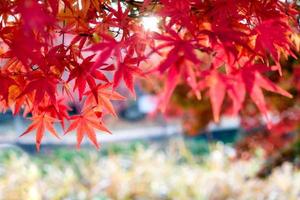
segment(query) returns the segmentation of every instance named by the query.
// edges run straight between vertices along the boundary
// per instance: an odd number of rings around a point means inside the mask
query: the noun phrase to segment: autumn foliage
[[[66,134],[76,129],[78,148],[84,136],[88,137],[94,145],[98,147],[95,130],[109,132],[103,123],[103,116],[108,115],[117,116],[111,101],[125,99],[116,91],[123,83],[131,94],[135,97],[134,84],[136,78],[140,78],[159,88],[160,108],[165,110],[174,90],[180,85],[185,85],[189,95],[199,100],[208,98],[212,108],[213,119],[218,123],[221,113],[239,114],[244,107],[246,101],[250,100],[267,120],[269,127],[273,125],[268,117],[269,109],[264,97],[263,89],[284,96],[283,98],[293,98],[289,92],[269,78],[268,74],[273,73],[279,74],[284,79],[284,70],[281,65],[282,60],[292,57],[296,60],[299,55],[299,12],[295,1],[264,0],[147,0],[143,1],[127,0],[122,1],[96,0],[1,0],[0,5],[0,55],[1,59],[0,88],[1,108],[4,113],[9,108],[16,114],[22,112],[24,116],[31,114],[32,123],[23,134],[24,135],[36,130],[36,143],[39,150],[44,133],[48,132],[56,137],[60,137],[52,125],[60,123]],[[142,19],[155,16],[159,21],[157,30],[145,29]],[[68,115],[69,103],[77,101],[81,104],[80,114],[73,116]]]

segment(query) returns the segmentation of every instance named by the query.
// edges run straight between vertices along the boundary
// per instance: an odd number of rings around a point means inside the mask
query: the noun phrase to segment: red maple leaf
[[[245,97],[245,90],[242,89],[244,89],[235,78],[231,75],[226,74],[218,72],[216,69],[206,71],[202,72],[202,76],[201,74],[202,79],[198,84],[198,88],[201,90],[208,88],[208,96],[209,96],[212,108],[214,120],[215,122],[219,122],[223,102],[225,98],[226,92],[228,95],[233,103],[232,108],[232,112],[233,114],[237,114],[241,107]]]
[[[38,71],[35,71],[28,73],[25,75],[27,78],[28,82],[19,97],[32,93],[35,95],[34,100],[34,104],[37,105],[44,99],[45,99],[45,95],[47,94],[53,104],[56,105],[56,92],[57,92],[56,88],[58,81],[57,77],[52,74],[45,74],[42,72]]]
[[[57,100],[57,104],[55,105],[51,104],[53,103],[46,102],[46,104],[45,105],[41,105],[38,109],[39,111],[47,113],[50,116],[54,118],[59,120],[63,129],[65,128],[65,126],[64,119],[69,120],[68,110],[69,111],[71,110],[69,106],[67,105],[66,100],[65,98],[61,98]]]
[[[133,95],[134,96],[135,96],[134,83],[134,75],[137,76],[144,76],[144,74],[142,70],[138,67],[139,64],[141,59],[139,58],[133,58],[129,56],[126,56],[123,62],[119,63],[117,70],[115,72],[113,82],[113,87],[114,89],[119,85],[121,80],[123,79],[127,88],[128,88]]]
[[[60,138],[57,133],[53,127],[53,123],[56,122],[56,119],[51,117],[51,116],[44,114],[39,114],[35,115],[31,118],[32,122],[24,133],[21,135],[19,136],[21,137],[27,134],[36,129],[36,147],[38,152],[40,149],[41,142],[44,136],[45,131],[48,130],[51,134],[57,138]]]
[[[189,30],[193,31],[196,29],[194,29],[196,24],[192,17],[191,12],[192,14],[191,9],[192,5],[194,2],[190,0],[180,0],[182,1],[174,0],[160,0],[163,5],[163,9],[158,14],[164,18],[171,17],[169,21],[168,22],[167,26],[171,27],[175,24],[179,24],[183,25],[189,29]]]
[[[159,41],[163,41],[163,44],[160,45],[156,47],[158,51],[167,47],[172,49],[169,52],[166,57],[157,68],[160,72],[164,72],[166,70],[179,60],[182,56],[183,57],[188,60],[195,64],[199,64],[201,62],[200,61],[196,55],[195,50],[196,46],[195,45],[195,40],[186,40],[181,38],[178,33],[177,33],[173,30],[171,28],[167,28],[167,31],[169,35],[163,35],[156,33],[155,32],[153,38]]]
[[[267,57],[269,53],[275,61],[275,62],[279,63],[279,59],[280,51],[285,50],[282,52],[290,53],[288,54],[293,55],[290,49],[291,44],[288,38],[288,37],[290,30],[288,25],[283,21],[279,18],[271,19],[263,21],[263,22],[256,26],[254,30],[253,29],[253,34],[257,36],[256,40],[255,49],[258,52],[264,57]]]
[[[292,95],[275,84],[269,80],[263,77],[262,74],[263,73],[270,71],[269,67],[263,64],[252,64],[248,63],[238,72],[238,76],[240,76],[241,80],[239,83],[242,83],[249,94],[252,100],[256,105],[262,114],[268,119],[267,112],[268,111],[267,107],[263,93],[262,88],[271,92],[277,93],[287,97],[292,98]]]
[[[93,93],[96,100],[97,102],[97,90],[96,85],[97,85],[95,80],[101,80],[99,81],[109,82],[105,75],[99,70],[93,67],[94,66],[94,62],[92,62],[94,55],[93,55],[84,59],[80,65],[76,65],[74,69],[71,71],[67,82],[69,82],[74,79],[75,79],[75,83],[74,90],[78,89],[79,95],[79,100],[81,100],[85,91],[86,87],[86,84],[88,84],[90,89]]]
[[[106,19],[105,23],[109,24],[112,27],[118,28],[119,30],[120,31],[116,34],[122,34],[122,40],[129,36],[130,24],[131,19],[128,16],[130,12],[130,8],[128,7],[124,8],[124,13],[123,10],[122,4],[120,0],[118,0],[117,3],[117,9],[115,9],[109,6],[107,6],[107,8],[110,12],[110,17]],[[121,32],[122,30],[122,33]]]
[[[77,131],[77,148],[79,149],[82,142],[84,136],[86,135],[93,144],[97,149],[99,148],[99,144],[98,144],[96,135],[95,130],[95,129],[109,133],[111,132],[104,126],[104,125],[100,120],[92,109],[90,109],[85,111],[79,115],[73,116],[70,119],[74,122],[71,122],[71,123],[65,134],[66,134],[76,129]]]
[[[98,102],[96,102],[92,92],[88,92],[87,95],[87,97],[83,106],[85,108],[83,109],[92,108],[98,112],[101,112],[106,111],[114,116],[117,116],[113,105],[111,101],[114,100],[123,100],[126,98],[116,92],[110,89],[112,85],[108,83],[106,84],[100,84],[97,86],[98,96]]]
[[[101,36],[103,40],[99,43],[95,44],[86,50],[97,52],[95,53],[100,52],[95,62],[92,67],[93,68],[98,68],[104,65],[107,60],[112,56],[114,56],[116,59],[117,63],[120,63],[122,59],[122,53],[121,51],[123,47],[124,49],[124,44],[125,43],[116,41],[115,38],[112,37],[108,35],[103,34],[99,35]]]

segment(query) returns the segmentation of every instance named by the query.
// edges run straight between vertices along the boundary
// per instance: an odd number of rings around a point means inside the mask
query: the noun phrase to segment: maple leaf
[[[98,96],[98,102],[96,102],[92,92],[88,92],[87,94],[87,98],[85,100],[84,107],[83,105],[84,109],[90,108],[92,107],[95,111],[100,112],[104,111],[102,110],[106,110],[106,111],[114,116],[117,116],[113,105],[111,102],[111,100],[123,100],[126,98],[124,97],[115,91],[108,89],[112,86],[111,85],[110,83],[105,84],[100,84],[97,86]]]
[[[78,43],[79,43],[78,45],[78,49],[81,50],[83,49],[84,45],[88,39],[88,37],[80,35],[78,35],[74,37],[70,43],[69,47],[67,48],[71,49],[71,47]],[[63,29],[61,34],[64,34]],[[79,55],[79,57],[84,57],[81,55]],[[80,53],[82,52],[80,51],[79,51]]]
[[[79,115],[73,116],[70,119],[74,122],[71,122],[71,123],[65,134],[67,134],[72,131],[76,129],[77,133],[77,148],[79,149],[82,142],[84,136],[86,135],[93,144],[98,150],[99,146],[99,143],[98,145],[96,134],[94,129],[95,129],[109,133],[111,133],[103,124],[99,119],[95,113],[91,109],[86,111]]]
[[[123,59],[125,60],[119,64],[117,69],[115,72],[113,82],[113,87],[114,89],[119,85],[121,80],[123,79],[127,88],[128,88],[135,98],[134,81],[134,76],[132,75],[144,76],[144,74],[143,72],[138,66],[140,62],[140,58],[134,58],[127,56]]]
[[[150,48],[154,48],[154,41],[150,34],[146,31],[140,26],[136,26],[135,31],[135,33],[130,36],[126,39],[126,43],[125,46],[128,46],[128,54],[133,55],[134,55],[134,51],[140,59],[147,59],[148,57],[144,55],[149,44]]]
[[[182,56],[183,57],[188,60],[195,64],[199,64],[200,62],[195,53],[195,49],[196,47],[193,43],[196,41],[192,40],[185,40],[180,37],[175,31],[169,28],[167,29],[169,34],[168,36],[155,33],[154,34],[153,38],[160,41],[163,41],[164,43],[156,47],[157,51],[158,50],[168,47],[171,48],[171,49],[167,55],[165,60],[163,60],[159,66],[157,68],[160,72],[164,72],[166,70],[179,60]]]
[[[202,80],[198,82],[198,88],[201,90],[208,88],[208,93],[210,100],[212,108],[214,120],[215,122],[219,122],[222,105],[225,98],[226,93],[228,94],[231,99],[233,103],[233,109],[232,113],[237,114],[241,107],[245,97],[245,90],[240,86],[238,81],[232,76],[227,74],[219,73],[216,69],[213,69],[202,72],[201,78],[202,76]]]
[[[230,24],[230,22],[226,21],[219,22],[212,23],[210,29],[201,31],[203,33],[207,34],[212,47],[213,52],[220,53],[221,50],[225,56],[220,57],[226,62],[232,63],[238,61],[243,51],[247,51],[251,53],[255,53],[249,45],[249,40],[250,36],[247,32],[248,28],[247,26],[241,23]]]
[[[25,34],[23,30],[19,27],[9,26],[7,26],[2,29],[0,29],[0,36],[9,48],[7,52],[8,58],[11,58],[16,57],[23,65],[29,69],[30,69],[31,66],[41,62],[42,57],[41,48],[45,46],[45,43],[38,40],[37,40],[33,31],[29,31]]]
[[[111,27],[115,27],[119,28],[119,31],[122,30],[122,39],[125,39],[128,35],[129,37],[130,23],[129,23],[131,20],[128,16],[130,12],[130,8],[128,7],[125,8],[123,13],[122,5],[120,0],[118,0],[117,3],[117,8],[115,9],[109,6],[107,6],[107,8],[110,12],[111,17],[105,23],[109,24]],[[117,34],[119,34],[118,32]]]
[[[59,139],[60,138],[57,133],[53,127],[53,123],[57,120],[54,118],[52,118],[52,117],[45,114],[38,114],[36,115],[35,115],[31,118],[32,122],[29,126],[26,131],[21,134],[20,137],[21,137],[31,132],[36,129],[36,147],[37,151],[39,151],[42,140],[44,136],[44,132],[47,130],[54,136]]]
[[[211,4],[213,5],[211,5],[214,9],[209,12],[208,15],[212,17],[214,21],[223,22],[230,20],[242,20],[242,17],[244,17],[240,14],[244,13],[239,11],[240,2],[239,2],[235,0],[219,0],[217,1],[212,1]],[[208,6],[207,6],[208,8],[210,7]]]
[[[89,48],[87,50],[96,52],[100,52],[95,62],[92,67],[93,68],[97,68],[104,65],[103,64],[113,55],[116,59],[118,64],[119,63],[120,63],[122,59],[122,53],[121,51],[124,46],[124,42],[121,41],[121,42],[116,41],[114,38],[108,35],[102,34],[100,34],[103,40],[99,43],[93,45]]]
[[[197,78],[196,71],[197,65],[195,65],[184,57],[185,56],[180,56],[176,62],[170,67],[166,70],[165,86],[163,91],[159,99],[160,106],[160,110],[165,111],[173,92],[177,86],[179,84],[183,82],[190,86],[195,96],[196,96],[200,101],[201,97],[200,91],[197,84]]]
[[[280,50],[285,50],[282,52],[285,52],[291,54],[290,48],[291,44],[288,38],[289,33],[290,31],[289,27],[285,22],[280,19],[270,19],[264,21],[258,25],[257,25],[253,31],[255,35],[257,35],[256,39],[255,50],[265,57],[269,54],[272,56],[275,61],[275,62],[279,63],[279,56]]]
[[[162,5],[163,3],[163,7],[162,9],[159,13],[159,15],[165,18],[167,17],[171,17],[167,25],[171,27],[175,24],[180,24],[186,26],[189,30],[193,31],[195,26],[191,13],[191,9],[193,1],[187,0],[183,0],[179,1],[175,0],[161,0]]]
[[[160,108],[163,112],[166,110],[167,104],[168,104],[172,94],[176,87],[180,79],[180,74],[179,69],[177,65],[174,65],[176,66],[172,66],[169,70],[168,68],[167,76],[166,80],[167,79],[165,88],[159,100],[159,104],[161,104]]]
[[[65,126],[64,119],[69,119],[68,111],[70,111],[71,110],[69,106],[67,104],[66,98],[60,98],[59,100],[58,98],[56,105],[51,104],[53,103],[46,102],[46,104],[39,107],[39,111],[47,113],[50,116],[54,118],[58,119],[61,124],[61,125],[64,130]]]
[[[221,107],[224,99],[225,97],[226,88],[222,81],[219,80],[221,79],[213,79],[209,81],[209,94],[213,110],[213,114],[215,122],[219,122],[219,116],[221,111]]]
[[[287,97],[292,98],[292,95],[275,84],[269,80],[263,77],[261,73],[267,72],[271,70],[270,69],[269,67],[263,64],[252,64],[248,63],[243,67],[242,67],[238,74],[240,77],[242,81],[239,83],[243,83],[246,90],[249,94],[251,98],[258,108],[263,115],[268,119],[267,112],[267,107],[264,96],[262,90],[262,88],[271,92],[277,93]]]
[[[99,70],[93,67],[94,62],[90,61],[93,59],[94,55],[91,55],[83,60],[81,64],[76,66],[75,67],[70,73],[69,77],[67,81],[68,82],[72,81],[71,80],[75,79],[75,83],[74,90],[78,89],[79,95],[79,100],[81,100],[86,88],[86,84],[88,84],[90,89],[93,93],[95,97],[96,101],[97,101],[96,79],[101,81],[108,82],[109,82],[105,75]],[[104,70],[108,68],[103,68]]]
[[[25,87],[19,97],[21,97],[24,95],[35,92],[34,93],[35,97],[34,100],[34,104],[38,105],[45,97],[46,93],[49,97],[51,102],[55,105],[56,105],[56,86],[58,82],[57,77],[53,76],[52,74],[48,74],[46,75],[43,73],[39,71],[33,71],[35,72],[27,73],[26,75],[27,79],[29,82]]]
[[[247,17],[250,18],[254,15],[252,14],[256,15],[259,20],[266,20],[274,18],[278,18],[280,16],[284,16],[283,13],[288,13],[290,10],[288,5],[279,1],[244,1],[245,7],[246,8],[247,8],[248,5],[251,9],[244,9],[246,10]]]

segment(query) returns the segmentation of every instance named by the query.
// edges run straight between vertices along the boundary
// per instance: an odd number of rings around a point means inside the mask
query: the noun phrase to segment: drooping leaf
[[[31,118],[32,122],[26,130],[26,131],[22,133],[21,137],[31,132],[36,129],[36,147],[37,151],[39,151],[42,140],[44,136],[45,131],[47,130],[54,136],[59,139],[60,138],[59,136],[53,127],[53,123],[57,120],[45,114],[37,114],[39,115],[35,115]]]
[[[79,115],[73,116],[71,118],[72,121],[69,127],[66,132],[66,134],[76,129],[77,135],[77,148],[79,149],[82,142],[84,136],[87,136],[89,139],[98,150],[99,146],[99,145],[97,141],[97,137],[95,131],[95,129],[109,133],[111,132],[103,125],[103,124],[93,111],[94,110],[88,110],[83,113]]]
[[[266,117],[268,116],[267,113],[268,109],[266,104],[262,89],[263,89],[285,96],[292,99],[292,95],[286,91],[276,85],[269,80],[263,77],[261,73],[263,73],[269,71],[270,69],[266,66],[262,64],[248,64],[241,69],[240,74],[243,83],[246,90],[253,101],[259,109],[262,114]]]
[[[97,87],[98,95],[98,102],[96,102],[94,97],[92,93],[90,92],[88,93],[83,107],[86,109],[87,108],[91,108],[91,107],[99,112],[103,112],[105,111],[113,115],[113,116],[117,116],[113,105],[111,101],[114,100],[119,100],[117,101],[124,100],[125,100],[125,97],[124,97],[115,91],[111,89],[112,84],[102,84],[104,85],[99,84]]]
[[[141,61],[137,58],[134,58],[127,56],[124,59],[124,61],[120,63],[116,71],[115,72],[113,82],[113,86],[114,90],[117,86],[119,86],[121,80],[123,79],[125,83],[126,86],[133,95],[134,96],[135,96],[134,83],[134,76],[143,76],[144,73],[143,72],[138,66],[138,65],[140,62]]]

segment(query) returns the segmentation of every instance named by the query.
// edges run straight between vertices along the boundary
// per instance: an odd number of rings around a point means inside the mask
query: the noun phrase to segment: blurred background
[[[119,118],[107,118],[106,121],[113,134],[97,133],[101,146],[99,152],[85,140],[80,150],[76,150],[76,139],[75,134],[69,134],[64,136],[63,140],[54,139],[46,134],[40,153],[36,153],[34,133],[21,138],[17,137],[27,128],[29,122],[20,116],[13,116],[10,112],[0,115],[0,199],[31,199],[86,199],[99,200],[128,199],[157,199],[161,200],[176,199],[184,200],[201,199],[221,200],[226,199],[296,199],[300,199],[300,175],[298,158],[299,154],[294,152],[288,154],[286,149],[277,147],[275,143],[269,139],[270,134],[266,133],[264,126],[257,126],[250,129],[241,128],[242,121],[239,117],[223,116],[219,124],[212,123],[210,106],[203,101],[200,107],[195,106],[192,100],[187,100],[198,113],[186,111],[178,115],[183,110],[175,109],[177,104],[182,106],[176,99],[176,94],[181,95],[180,86],[173,99],[172,110],[168,110],[166,115],[152,113],[156,110],[156,99],[152,94],[137,87],[137,99],[115,104]],[[295,132],[289,132],[279,140],[289,140]],[[73,104],[71,114],[77,114],[76,104]],[[294,144],[292,149],[297,149],[300,145]],[[278,156],[283,151],[279,149],[284,149],[285,154]]]

